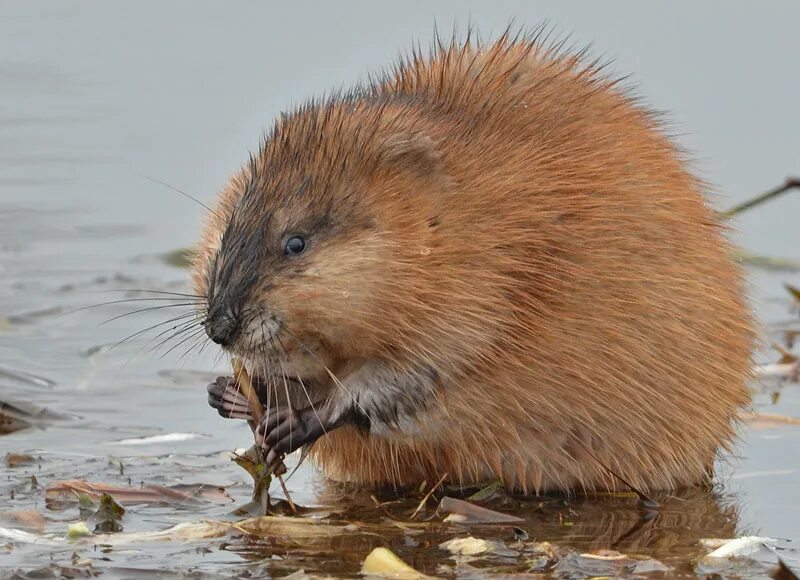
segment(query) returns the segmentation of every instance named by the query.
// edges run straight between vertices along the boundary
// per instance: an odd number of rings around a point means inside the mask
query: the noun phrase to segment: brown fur
[[[330,433],[314,444],[313,455],[330,477],[367,485],[431,483],[447,472],[453,481],[476,481],[499,475],[509,485],[528,491],[617,488],[619,484],[591,455],[642,489],[669,489],[706,481],[718,449],[730,446],[736,414],[747,401],[753,324],[742,294],[742,283],[715,213],[704,203],[703,189],[653,115],[582,59],[504,37],[491,46],[441,45],[426,60],[416,54],[389,73],[352,92],[308,105],[278,121],[259,153],[227,187],[201,241],[196,278],[199,293],[205,292],[205,272],[227,221],[247,186],[260,188],[276,223],[291,226],[298,216],[327,205],[335,210],[337,233],[320,241],[301,269],[269,277],[274,286],[260,291],[259,298],[282,316],[291,335],[317,341],[319,358],[337,372],[355,361],[379,358],[402,368],[421,362],[438,371],[441,386],[420,433],[380,438],[345,427]]]

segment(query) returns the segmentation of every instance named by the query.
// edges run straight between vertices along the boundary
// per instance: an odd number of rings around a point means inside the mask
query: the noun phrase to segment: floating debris
[[[110,494],[105,493],[101,495],[97,511],[91,514],[86,520],[86,525],[92,529],[94,533],[98,534],[103,533],[117,533],[123,530],[122,524],[120,523],[125,513],[125,509],[115,501]]]
[[[28,465],[35,462],[37,460],[33,456],[25,454],[21,454],[9,452],[5,455],[4,462],[7,468],[14,468],[25,465]]]
[[[701,540],[701,544],[705,547],[716,547],[711,553],[707,554],[706,558],[737,558],[750,556],[760,551],[764,548],[773,549],[775,543],[779,541],[778,539],[756,536],[743,536],[743,537],[727,540]]]
[[[68,525],[67,534],[67,539],[74,539],[93,535],[86,522],[80,521]]]
[[[0,377],[8,378],[26,385],[44,388],[51,388],[55,386],[56,382],[46,378],[4,365],[0,365]]]
[[[407,580],[424,579],[429,577],[417,571],[404,562],[395,554],[390,549],[379,547],[372,550],[364,561],[361,571],[362,575],[367,575],[394,578],[402,580]]]
[[[468,524],[483,523],[489,524],[500,523],[516,523],[524,521],[523,519],[515,516],[499,512],[461,500],[447,496],[442,499],[439,506],[440,510],[449,514],[444,521],[448,522]]]
[[[146,445],[168,443],[183,442],[198,439],[205,439],[209,437],[203,434],[193,433],[176,432],[172,433],[124,439],[116,441],[109,442],[109,445],[130,446]]]
[[[462,538],[457,538],[444,542],[439,545],[441,549],[449,551],[451,554],[461,556],[474,556],[491,552],[494,546],[484,539],[477,539],[471,536]]]
[[[6,523],[13,524],[18,528],[27,531],[40,533],[44,532],[46,523],[44,518],[39,512],[34,509],[26,509],[22,510],[13,510],[0,512],[0,521]]]
[[[100,501],[103,495],[110,495],[125,504],[172,504],[185,505],[205,502],[222,503],[229,503],[233,500],[222,487],[204,484],[190,485],[183,485],[168,487],[156,485],[144,485],[132,487],[100,483],[91,483],[81,479],[56,481],[46,487],[46,502],[49,509],[64,509],[78,503],[81,496],[85,496],[96,502]]]
[[[800,418],[793,417],[774,413],[742,413],[740,416],[743,421],[749,425],[751,429],[764,429],[789,426],[800,426]]]

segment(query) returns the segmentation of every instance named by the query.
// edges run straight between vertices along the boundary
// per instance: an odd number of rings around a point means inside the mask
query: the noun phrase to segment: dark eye
[[[299,236],[293,236],[286,241],[284,249],[284,253],[288,256],[291,256],[300,254],[305,250],[306,246],[306,242],[304,238]]]

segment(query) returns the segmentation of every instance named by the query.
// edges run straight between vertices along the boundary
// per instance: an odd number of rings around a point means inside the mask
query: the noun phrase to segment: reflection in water
[[[342,485],[325,483],[320,491],[319,501],[333,511],[328,520],[357,523],[350,532],[304,540],[300,546],[291,538],[270,538],[264,541],[234,542],[227,548],[254,562],[285,554],[288,548],[295,555],[314,555],[316,562],[323,562],[319,571],[357,573],[364,555],[377,546],[388,546],[403,559],[426,573],[434,573],[444,560],[439,550],[419,550],[421,546],[435,547],[449,539],[470,535],[502,543],[504,548],[480,563],[481,567],[492,566],[494,571],[523,571],[531,541],[546,541],[557,547],[564,556],[570,550],[581,553],[597,550],[613,550],[632,556],[641,555],[656,559],[676,573],[691,573],[696,560],[706,553],[700,546],[701,539],[734,537],[737,526],[736,506],[729,499],[714,490],[698,488],[688,489],[680,493],[655,497],[661,506],[658,510],[643,510],[634,494],[619,494],[593,498],[564,498],[548,496],[533,498],[494,497],[481,505],[506,513],[511,513],[525,519],[521,524],[509,525],[462,526],[457,524],[423,523],[436,509],[436,502],[431,501],[426,516],[415,522],[409,517],[416,508],[418,500],[399,500],[388,495],[377,498]],[[259,564],[257,569],[274,573],[285,571],[287,564],[272,560],[269,565]],[[313,571],[316,564],[306,562]]]

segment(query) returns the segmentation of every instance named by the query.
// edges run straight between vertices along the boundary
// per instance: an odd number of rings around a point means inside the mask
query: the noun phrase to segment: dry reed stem
[[[251,379],[241,359],[235,359],[233,362],[234,378],[240,390],[247,399],[249,409],[255,419],[255,423],[259,424],[263,418],[264,414],[263,408],[255,390],[252,385]],[[293,513],[297,515],[297,509],[290,495],[281,474],[286,473],[287,469],[282,461],[274,468],[273,473],[277,478],[282,488],[285,497]],[[255,430],[253,430],[254,435],[255,437]]]
[[[410,519],[414,519],[424,506],[435,491],[440,488],[445,479],[449,476],[446,472],[439,480],[426,494],[422,499],[413,513],[411,514]]]

